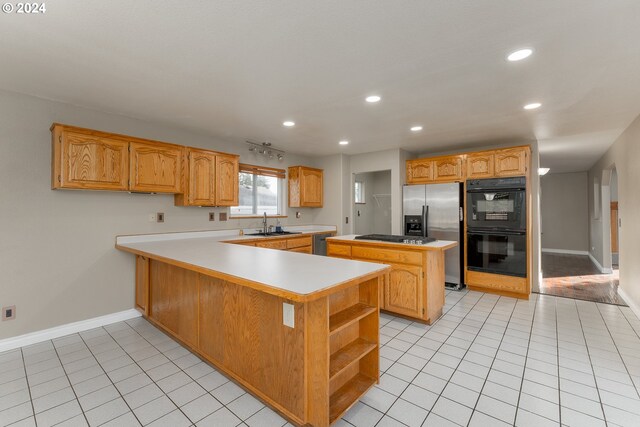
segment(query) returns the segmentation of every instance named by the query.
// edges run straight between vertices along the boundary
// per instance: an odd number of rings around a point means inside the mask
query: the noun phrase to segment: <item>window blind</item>
[[[285,179],[286,177],[286,171],[283,169],[272,168],[261,166],[252,165],[246,164],[239,164],[239,171],[242,173],[248,173],[260,175],[264,176],[268,176]]]

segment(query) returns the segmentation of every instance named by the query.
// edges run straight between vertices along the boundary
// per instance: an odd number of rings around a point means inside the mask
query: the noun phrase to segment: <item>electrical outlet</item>
[[[2,307],[2,321],[10,320],[14,320],[16,316],[16,306],[10,306],[6,307]]]
[[[222,221],[227,221],[227,213],[225,212],[220,212],[219,215],[219,220]]]
[[[301,218],[302,214],[301,212],[297,211],[296,210],[296,214],[295,214],[297,219]]]
[[[165,219],[164,213],[159,212],[159,213],[156,214],[156,219],[158,223],[163,223]]]
[[[349,224],[349,217],[345,217],[345,224]]]
[[[294,305],[286,303],[283,303],[283,324],[291,328],[295,328],[295,314]]]
[[[156,222],[156,215],[154,214],[149,214],[148,219],[149,222]]]
[[[209,212],[209,221],[215,221],[215,212]]]

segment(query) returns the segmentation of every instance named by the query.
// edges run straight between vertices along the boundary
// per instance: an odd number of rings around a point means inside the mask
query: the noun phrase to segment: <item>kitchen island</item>
[[[118,236],[116,248],[136,255],[136,304],[148,320],[180,341],[297,425],[327,426],[339,419],[379,378],[379,287],[389,268],[385,265],[315,256],[294,252],[226,243],[255,237],[242,237],[227,231],[161,234],[141,236]]]
[[[376,240],[356,240],[356,234],[327,238],[327,254],[332,257],[388,264],[391,268],[384,283],[379,288],[379,300],[381,309],[392,313],[430,324],[441,316],[445,297],[445,263],[444,251],[456,246],[458,242],[439,240],[425,244],[403,243],[394,243]]]

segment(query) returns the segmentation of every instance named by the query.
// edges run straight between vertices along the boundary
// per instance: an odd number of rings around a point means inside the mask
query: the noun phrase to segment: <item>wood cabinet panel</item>
[[[384,262],[393,262],[398,263],[413,264],[418,266],[422,265],[423,257],[421,252],[405,251],[394,249],[384,249],[376,247],[358,246],[354,245],[351,250],[352,256],[356,258],[360,258],[370,260],[378,260]]]
[[[463,181],[467,179],[477,179],[510,176],[522,176],[527,175],[530,149],[527,145],[505,149],[489,150],[480,152],[462,153],[457,155],[442,157],[414,159],[405,161],[407,173],[406,184],[414,184],[437,182],[446,182]]]
[[[188,165],[184,178],[185,193],[175,195],[175,204],[181,206],[213,206],[215,203],[215,180],[216,158],[215,153],[205,150],[189,149],[188,156]]]
[[[282,325],[282,304],[290,301],[230,282],[200,274],[198,278],[200,290],[199,315],[200,331],[199,335],[200,349],[203,353],[238,378],[251,385],[253,390],[258,390],[269,402],[274,403],[299,419],[305,420],[305,378],[305,345],[305,305],[300,303],[294,304],[295,318],[295,329]],[[326,316],[317,320],[329,321]]]
[[[288,250],[291,252],[295,252],[302,253],[311,254],[313,253],[312,248],[312,246],[304,246],[302,247],[298,247],[291,249]]]
[[[302,166],[294,166],[289,168],[288,173],[289,195],[289,207],[323,207],[323,170]]]
[[[312,244],[312,240],[311,236],[301,236],[303,237],[288,238],[287,241],[287,248],[289,249],[306,246],[311,246]]]
[[[272,240],[260,242],[256,242],[255,245],[257,247],[275,249],[281,249],[279,250],[287,249],[287,243],[285,239],[280,239],[276,240]]]
[[[474,153],[467,155],[466,166],[466,170],[467,178],[490,178],[494,176],[494,153]]]
[[[338,244],[333,242],[327,241],[327,256],[347,257],[351,257],[351,245],[343,244]]]
[[[464,179],[463,172],[463,162],[461,156],[448,156],[450,157],[441,158],[434,160],[434,180],[438,182],[449,182],[460,181]]]
[[[60,188],[98,190],[119,190],[123,191],[128,189],[129,161],[128,142],[86,132],[65,129],[60,125],[55,125],[52,129],[52,188]]]
[[[528,288],[528,280],[525,278],[493,274],[467,270],[465,275],[466,279],[466,284],[471,287],[481,288],[481,290],[494,291],[500,291],[518,294],[524,294],[529,295],[530,291]]]
[[[182,174],[183,148],[167,144],[155,143],[130,142],[130,191],[169,193],[180,193],[182,190]]]
[[[198,294],[197,273],[157,261],[150,261],[150,301],[149,316],[160,323],[189,345],[196,347],[198,343],[197,315],[198,311]]]
[[[422,317],[423,301],[423,296],[422,277],[423,271],[421,267],[400,265],[394,264],[389,274],[389,278],[385,288],[385,305],[386,309],[405,315],[415,317]]]
[[[521,176],[526,174],[527,170],[527,150],[522,148],[514,148],[516,149],[496,150],[495,153],[495,176]]]
[[[218,153],[216,156],[215,183],[216,190],[215,193],[215,206],[237,206],[239,198],[239,157],[235,155],[227,155]]]
[[[138,254],[136,257],[136,269],[135,292],[135,305],[138,310],[147,316],[149,312],[149,259]]]
[[[417,159],[413,160],[408,160],[406,163],[406,179],[408,184],[425,183],[433,181],[434,177],[434,162],[430,159]]]

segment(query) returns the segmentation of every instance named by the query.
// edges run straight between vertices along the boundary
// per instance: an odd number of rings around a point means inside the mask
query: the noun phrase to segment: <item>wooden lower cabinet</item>
[[[279,239],[275,240],[269,240],[261,242],[256,242],[255,245],[257,247],[283,250],[287,249],[287,243],[285,239]]]
[[[392,247],[386,244],[376,243],[363,243],[363,241],[335,241],[327,239],[327,256],[386,264],[391,266],[389,272],[385,277],[380,290],[380,309],[430,324],[441,316],[444,303],[444,252],[440,250],[430,250],[418,247],[409,248],[400,246]]]
[[[289,237],[279,237],[261,238],[256,240],[246,241],[230,241],[227,243],[230,243],[253,246],[272,249],[309,254],[313,254],[312,237],[308,235],[303,236]]]
[[[412,317],[421,317],[424,315],[423,300],[423,288],[422,281],[423,271],[421,267],[394,264],[388,276],[388,282],[385,287],[385,293],[384,306],[386,310]]]
[[[502,295],[528,299],[530,292],[530,283],[527,278],[508,276],[474,271],[466,270],[465,281],[469,289],[493,293],[498,293]]]
[[[192,350],[295,424],[326,427],[336,421],[379,380],[379,287],[387,271],[382,271],[375,277],[368,276],[339,286],[340,290],[310,301],[296,302],[242,284],[240,280],[226,280],[155,260],[138,257],[136,278],[146,278],[150,307],[147,317],[150,321],[185,344]],[[294,328],[284,326],[283,321],[283,303],[294,305]]]

